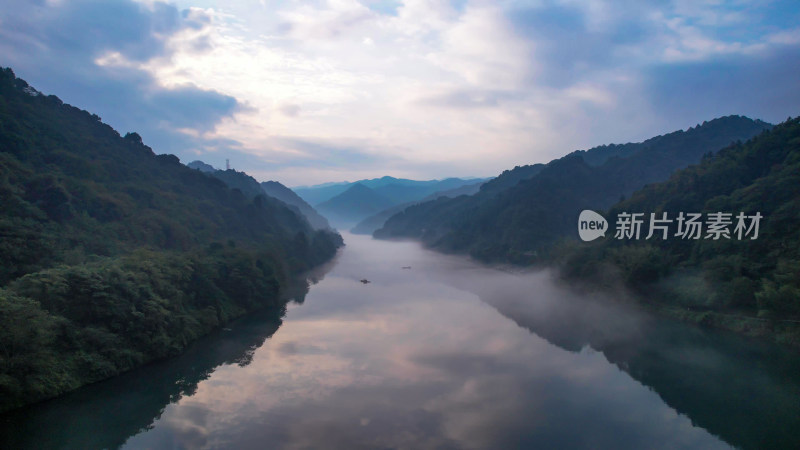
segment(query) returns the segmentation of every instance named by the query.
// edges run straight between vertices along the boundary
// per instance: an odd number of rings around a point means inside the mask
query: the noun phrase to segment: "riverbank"
[[[4,368],[0,374],[0,413],[62,395],[84,386],[113,377],[150,363],[179,355],[194,341],[249,313],[263,309],[283,311],[288,300],[300,296],[298,289],[308,290],[304,278],[290,271],[270,254],[246,249],[220,246],[197,252],[157,252],[141,250],[122,257],[104,259],[82,265],[57,267],[23,277],[0,289],[0,318],[3,347],[1,356]],[[326,258],[331,261],[336,250]]]
[[[649,288],[640,286],[638,293],[626,287],[618,269],[611,267],[601,261],[595,261],[601,268],[590,270],[587,264],[583,265],[579,274],[564,272],[564,260],[576,246],[566,245],[529,264],[499,263],[491,263],[465,253],[447,252],[431,248],[418,240],[407,238],[379,239],[388,242],[413,242],[429,250],[446,255],[466,258],[485,267],[511,274],[519,275],[545,269],[554,271],[554,277],[562,287],[584,294],[600,293],[612,299],[617,294],[640,307],[662,316],[698,326],[731,332],[744,336],[791,347],[800,351],[800,320],[780,319],[773,317],[756,317],[737,312],[714,311],[700,308],[669,304],[669,300],[677,297],[664,289],[662,285],[653,285]],[[693,303],[700,304],[703,300],[696,295]],[[655,301],[653,296],[661,299]]]
[[[554,262],[550,264],[540,266],[553,269],[560,284],[565,287],[583,294],[600,293],[610,298],[617,298],[662,316],[701,327],[727,331],[748,337],[791,347],[800,351],[800,321],[792,319],[783,319],[768,315],[761,317],[749,315],[741,311],[716,311],[700,306],[704,300],[699,294],[687,295],[688,289],[669,289],[663,283],[640,285],[635,288],[628,287],[617,271],[607,265],[594,271],[587,272],[585,266],[581,275],[563,271],[564,266]],[[702,291],[708,296],[707,289]]]
[[[46,402],[0,416],[0,448],[99,448],[263,448],[265,442],[276,448],[441,448],[651,448],[797,448],[800,357],[790,349],[649,314],[644,309],[602,300],[603,295],[579,296],[555,284],[552,272],[499,271],[466,259],[422,250],[416,243],[383,242],[346,234],[347,245],[330,265],[308,278],[318,280],[304,297],[290,303],[283,318],[253,313],[198,341],[180,355]]]
[[[651,305],[650,309],[659,314],[672,318],[700,326],[733,332],[749,337],[772,341],[778,344],[790,346],[800,351],[800,321],[792,320],[781,320],[753,317],[735,314],[710,311],[695,311],[685,308],[663,305]]]

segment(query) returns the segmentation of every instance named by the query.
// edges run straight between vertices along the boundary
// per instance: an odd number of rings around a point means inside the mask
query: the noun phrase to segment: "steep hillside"
[[[239,191],[248,198],[251,199],[265,194],[258,181],[246,173],[237,171],[233,169],[229,169],[225,170],[217,170],[207,173],[210,175],[222,181],[230,188]]]
[[[374,236],[384,238],[408,237],[420,239],[428,246],[444,251],[465,252],[483,260],[529,263],[539,260],[551,245],[563,237],[578,236],[574,224],[581,209],[604,209],[648,183],[665,180],[674,171],[699,161],[704,154],[711,153],[733,142],[747,139],[769,128],[769,124],[738,116],[730,116],[710,121],[696,127],[659,136],[637,144],[598,147],[584,152],[574,152],[543,167],[536,174],[492,195],[483,192],[468,198],[442,199],[411,207],[387,220],[383,228],[377,231]],[[502,177],[497,177],[495,184],[502,182]]]
[[[266,194],[272,197],[282,201],[286,204],[297,208],[299,212],[303,214],[313,228],[320,230],[330,229],[330,226],[326,218],[322,216],[312,207],[301,198],[297,194],[287,187],[280,183],[275,181],[261,182],[261,187]]]
[[[205,173],[224,182],[229,188],[238,190],[250,199],[266,195],[266,201],[278,200],[299,216],[305,218],[315,230],[327,230],[331,228],[326,219],[318,214],[314,209],[288,188],[277,182],[271,181],[260,183],[254,178],[248,174],[231,169],[225,170],[219,170],[201,161],[194,161],[186,166]]]
[[[669,308],[679,315],[710,324],[755,334],[774,335],[800,346],[800,327],[786,319],[800,320],[800,119],[792,119],[745,143],[737,143],[705,159],[699,164],[677,172],[665,182],[646,186],[625,201],[615,204],[606,215],[612,225],[620,213],[644,213],[642,239],[614,239],[612,234],[595,242],[566,245],[557,251],[562,272],[569,279],[610,286],[619,282],[643,294],[642,300]],[[676,236],[677,222],[672,222],[667,240],[658,232],[658,238],[645,239],[649,224],[650,213],[676,221],[681,213],[701,213],[701,232],[695,240]],[[728,237],[709,238],[709,213],[729,213]],[[761,215],[756,238],[752,216]],[[741,236],[737,231],[739,213],[744,214]]]
[[[92,114],[62,103],[57,97],[42,95],[7,69],[0,70],[0,203],[0,334],[0,410],[47,398],[183,350],[189,342],[245,312],[264,307],[282,307],[280,292],[295,275],[331,258],[342,241],[338,235],[312,230],[304,220],[280,202],[261,196],[249,198],[216,179],[182,165],[174,155],[155,155],[134,132],[123,137]]]
[[[517,166],[512,169],[505,171],[495,178],[488,181],[480,187],[480,191],[484,196],[489,195],[494,195],[516,185],[522,181],[531,178],[539,173],[546,166],[543,164],[535,164],[533,165]]]
[[[215,170],[206,174],[222,181],[230,188],[241,193],[250,200],[260,197],[262,201],[273,205],[277,211],[286,216],[283,220],[294,220],[298,219],[306,221],[314,230],[331,230],[327,226],[322,228],[311,225],[306,216],[299,208],[265,192],[262,185],[256,179],[244,172],[240,172],[233,169],[226,170]],[[327,223],[323,217],[322,219],[326,225]],[[288,215],[289,211],[291,211],[292,215]],[[312,213],[316,213],[312,208]],[[303,227],[308,227],[304,223]],[[278,191],[273,188],[272,191]],[[280,184],[275,182],[269,182],[273,183]]]

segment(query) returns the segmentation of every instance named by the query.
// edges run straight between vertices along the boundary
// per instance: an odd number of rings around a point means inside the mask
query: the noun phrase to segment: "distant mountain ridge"
[[[403,204],[411,204],[438,192],[456,189],[469,184],[474,184],[485,180],[452,178],[420,181],[383,176],[383,177],[346,184],[325,184],[320,187],[300,188],[296,191],[300,197],[304,195],[308,198],[325,198],[334,192],[338,193],[316,204],[316,208],[327,217],[341,226],[349,227],[368,217],[390,208]]]
[[[436,192],[451,189],[463,185],[486,180],[476,179],[448,178],[440,180],[414,180],[385,176],[377,178],[360,180],[353,182],[341,182],[327,183],[311,186],[302,186],[291,189],[309,204],[316,206],[344,192],[355,184],[360,184],[369,188],[399,204],[408,201],[417,200]]]
[[[420,239],[429,247],[452,252],[467,252],[481,260],[501,260],[523,263],[536,261],[548,247],[561,238],[578,236],[574,224],[581,209],[603,209],[647,184],[667,179],[674,171],[699,162],[703,155],[715,152],[733,142],[746,140],[770,128],[771,124],[739,116],[727,116],[687,129],[652,138],[640,143],[598,147],[585,151],[573,152],[542,167],[526,168],[535,175],[492,193],[492,185],[499,186],[505,179],[519,175],[511,171],[486,184],[481,192],[471,197],[443,198],[411,207],[388,219],[383,228],[376,231],[374,235],[381,238],[403,237]]]
[[[336,224],[345,225],[355,221],[359,218],[371,215],[395,205],[393,201],[360,183],[355,183],[342,193],[316,206],[319,210]]]
[[[401,212],[407,208],[416,204],[425,202],[437,199],[441,197],[458,197],[462,195],[472,195],[478,192],[485,182],[481,181],[476,183],[464,185],[456,188],[437,192],[417,201],[403,203],[384,210],[378,213],[364,219],[355,225],[350,231],[355,234],[371,234],[382,227],[387,220],[394,215]]]

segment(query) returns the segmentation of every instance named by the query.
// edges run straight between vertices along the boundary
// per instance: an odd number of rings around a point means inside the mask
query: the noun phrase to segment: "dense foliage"
[[[62,103],[57,97],[41,95],[7,68],[0,71],[0,329],[0,410],[46,398],[182,350],[190,341],[246,311],[278,304],[279,291],[294,275],[330,258],[342,242],[338,234],[312,230],[308,223],[280,201],[264,196],[248,196],[216,179],[182,165],[174,155],[155,155],[134,132],[122,137],[97,116]]]
[[[500,175],[495,178],[488,181],[480,187],[480,191],[483,195],[490,194],[494,195],[514,186],[520,182],[531,178],[539,173],[546,165],[540,163],[531,165],[517,166],[512,169],[503,171]]]
[[[330,225],[325,217],[322,216],[310,205],[290,189],[277,181],[261,182],[261,188],[270,196],[282,201],[291,207],[297,208],[298,212],[305,216],[311,226],[316,229],[331,229]]]
[[[525,264],[541,261],[554,243],[566,237],[577,237],[576,223],[579,212],[584,209],[604,209],[649,183],[665,180],[676,170],[698,162],[703,156],[739,140],[745,140],[769,128],[769,124],[737,116],[729,116],[707,122],[685,131],[679,131],[650,139],[641,143],[599,147],[586,151],[574,152],[543,167],[527,166],[506,172],[485,186],[474,196],[438,200],[410,207],[387,220],[383,228],[374,233],[377,238],[417,238],[429,246],[443,251],[466,252],[483,261],[504,261]]]
[[[231,169],[219,170],[210,165],[198,160],[188,163],[187,167],[194,169],[207,174],[224,182],[228,187],[239,190],[246,196],[251,199],[261,195],[281,201],[299,216],[304,217],[315,230],[327,230],[331,228],[325,218],[320,215],[309,205],[289,188],[276,181],[269,181],[260,183],[248,174]]]
[[[679,212],[708,214],[718,212],[752,215],[761,214],[758,237],[710,239],[683,239],[674,235],[667,239],[608,239],[582,244],[566,245],[559,249],[560,264],[565,277],[609,285],[621,282],[640,293],[642,298],[655,303],[676,307],[704,322],[722,321],[724,317],[758,317],[766,322],[756,326],[785,332],[785,339],[797,339],[796,326],[787,320],[800,320],[800,119],[791,119],[745,143],[737,143],[703,159],[701,163],[675,173],[668,181],[647,186],[626,200],[614,205],[605,216],[612,219],[623,212],[655,213],[658,218],[665,212],[673,219]],[[723,326],[730,328],[754,327],[753,321],[733,322]],[[735,219],[729,229],[734,231]]]
[[[237,189],[248,198],[251,199],[265,194],[261,188],[259,182],[252,177],[243,172],[240,172],[233,169],[229,169],[225,170],[216,170],[212,172],[205,172],[223,182],[232,189]]]

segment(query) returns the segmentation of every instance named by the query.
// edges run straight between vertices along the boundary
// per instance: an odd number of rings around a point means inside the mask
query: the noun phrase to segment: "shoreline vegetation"
[[[604,217],[615,218],[621,212],[654,212],[658,218],[663,212],[695,211],[704,213],[744,211],[750,214],[760,213],[763,217],[757,239],[683,239],[672,236],[668,239],[619,240],[611,236],[590,243],[564,242],[554,247],[551,259],[566,279],[606,289],[621,286],[631,291],[639,302],[663,314],[700,325],[723,329],[800,348],[800,190],[800,118],[791,119],[744,143],[736,143],[694,165],[675,173],[665,182],[649,185],[608,209]]]
[[[727,331],[751,338],[768,341],[787,346],[800,350],[800,320],[793,318],[778,318],[773,316],[759,317],[758,312],[754,315],[748,315],[747,311],[738,310],[722,311],[705,308],[696,308],[673,304],[674,298],[665,293],[661,293],[659,297],[642,293],[633,293],[628,296],[637,305],[658,315],[703,327]],[[618,292],[616,288],[599,287],[600,292],[607,294]],[[565,284],[571,280],[564,278]]]
[[[7,69],[1,69],[0,78],[0,249],[4,259],[0,263],[0,412],[51,398],[152,362],[182,353],[192,341],[258,308],[282,310],[288,300],[280,298],[299,275],[330,260],[343,243],[340,235],[328,230],[315,230],[298,211],[267,195],[250,196],[220,180],[182,165],[174,155],[156,155],[135,132],[122,136],[95,115],[63,103],[58,97],[43,95]]]
[[[665,316],[800,348],[800,164],[800,118],[790,118],[782,124],[765,128],[746,141],[739,140],[721,150],[705,147],[698,162],[677,170],[662,180],[644,185],[601,209],[586,201],[586,195],[603,195],[607,200],[618,179],[599,177],[589,164],[593,150],[610,151],[605,147],[572,154],[536,170],[532,176],[497,194],[447,199],[414,206],[390,218],[374,237],[386,239],[413,239],[434,250],[448,253],[467,254],[481,262],[555,268],[565,284],[607,293],[630,292],[633,301]],[[672,235],[667,239],[616,240],[612,229],[604,237],[592,242],[579,242],[577,230],[578,214],[582,209],[593,209],[605,217],[613,229],[618,213],[670,214],[672,218],[680,211],[707,214],[715,212],[759,214],[763,216],[758,239],[684,239]],[[634,157],[650,162],[655,158],[634,154],[611,160],[604,165],[630,168],[634,163],[621,160]],[[747,122],[731,116],[725,125],[735,127]],[[569,186],[555,174],[582,174],[569,178]],[[672,133],[666,137],[686,139],[685,135]],[[592,184],[582,188],[580,179]],[[438,211],[432,217],[426,211]],[[718,130],[712,134],[719,140]]]
[[[537,268],[554,270],[556,280],[563,288],[582,294],[600,294],[605,301],[618,302],[631,305],[661,317],[695,325],[701,327],[731,332],[745,337],[773,343],[800,350],[800,320],[795,318],[784,319],[773,317],[760,317],[756,315],[748,315],[746,311],[737,310],[723,311],[679,305],[674,304],[674,297],[670,297],[664,292],[654,292],[633,291],[618,280],[613,286],[605,284],[600,285],[563,275],[555,265],[536,265]]]
[[[771,319],[732,314],[712,311],[694,311],[687,309],[672,307],[661,306],[652,308],[657,313],[686,322],[702,326],[724,330],[754,338],[767,339],[778,343],[800,349],[800,321],[789,319]]]

